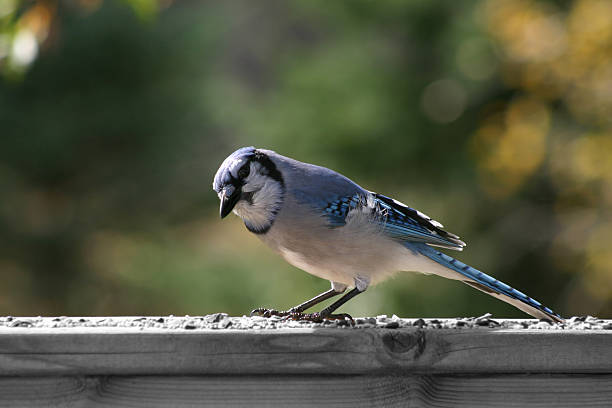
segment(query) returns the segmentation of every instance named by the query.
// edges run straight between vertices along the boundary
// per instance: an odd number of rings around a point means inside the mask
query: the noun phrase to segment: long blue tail
[[[564,320],[561,316],[534,299],[498,280],[452,257],[447,255],[428,245],[419,243],[411,243],[408,247],[453,271],[461,275],[458,279],[471,286],[508,303],[537,318],[549,320],[556,322],[563,322]]]

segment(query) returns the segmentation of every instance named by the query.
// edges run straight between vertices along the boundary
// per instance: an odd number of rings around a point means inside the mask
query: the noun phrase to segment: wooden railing
[[[356,319],[356,325],[313,324],[256,318],[235,318],[218,314],[201,317],[49,318],[0,318],[0,407],[98,407],[291,406],[472,407],[505,406],[612,407],[612,321],[593,319],[573,319],[564,325],[553,325],[533,320],[494,320],[486,316],[477,319],[425,320],[386,318]]]

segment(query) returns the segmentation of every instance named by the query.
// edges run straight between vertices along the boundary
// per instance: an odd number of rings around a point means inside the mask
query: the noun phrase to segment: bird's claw
[[[351,326],[355,326],[355,322],[351,315],[346,313],[341,313],[337,314],[330,314],[326,316],[323,317],[323,319],[330,320],[337,320],[339,325],[340,324],[350,324]]]
[[[253,310],[252,310],[250,314],[250,316],[257,316],[264,317],[268,318],[273,316],[286,317],[289,312],[274,310],[276,309],[261,308],[257,308]]]
[[[293,310],[285,311],[279,311],[274,309],[258,308],[251,311],[251,316],[259,316],[268,318],[274,316],[282,317],[287,320],[302,321],[307,321],[317,323],[322,323],[326,320],[335,320],[340,321],[337,323],[348,323],[352,326],[356,325],[351,315],[345,313],[337,314],[329,314],[317,312],[313,313],[304,313]]]
[[[296,320],[302,320],[309,321],[317,323],[323,323],[324,321],[328,321],[335,320],[339,324],[349,324],[354,327],[355,323],[351,315],[345,313],[337,314],[330,314],[315,312],[317,313],[302,314],[304,313],[289,315],[289,318]]]

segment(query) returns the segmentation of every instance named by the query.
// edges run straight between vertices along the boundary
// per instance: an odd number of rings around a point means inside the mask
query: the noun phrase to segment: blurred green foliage
[[[439,220],[470,244],[460,258],[533,296],[564,315],[587,314],[609,317],[612,311],[612,250],[606,241],[612,230],[612,6],[610,0],[544,1],[515,0],[463,1],[276,1],[180,2],[148,0],[0,1],[0,290],[0,313],[18,315],[102,315],[244,313],[257,306],[289,307],[328,288],[329,283],[291,267],[246,231],[237,217],[218,221],[217,199],[211,188],[212,176],[225,156],[244,144],[268,148],[298,159],[335,168],[369,189],[393,196]],[[342,310],[358,315],[444,316],[477,315],[489,311],[499,316],[526,317],[515,309],[461,284],[405,272],[351,302]]]

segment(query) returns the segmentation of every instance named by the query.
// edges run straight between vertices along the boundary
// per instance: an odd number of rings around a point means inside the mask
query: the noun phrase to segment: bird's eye
[[[249,176],[250,171],[250,167],[249,163],[247,163],[241,167],[238,172],[238,178],[240,179],[244,179]]]

